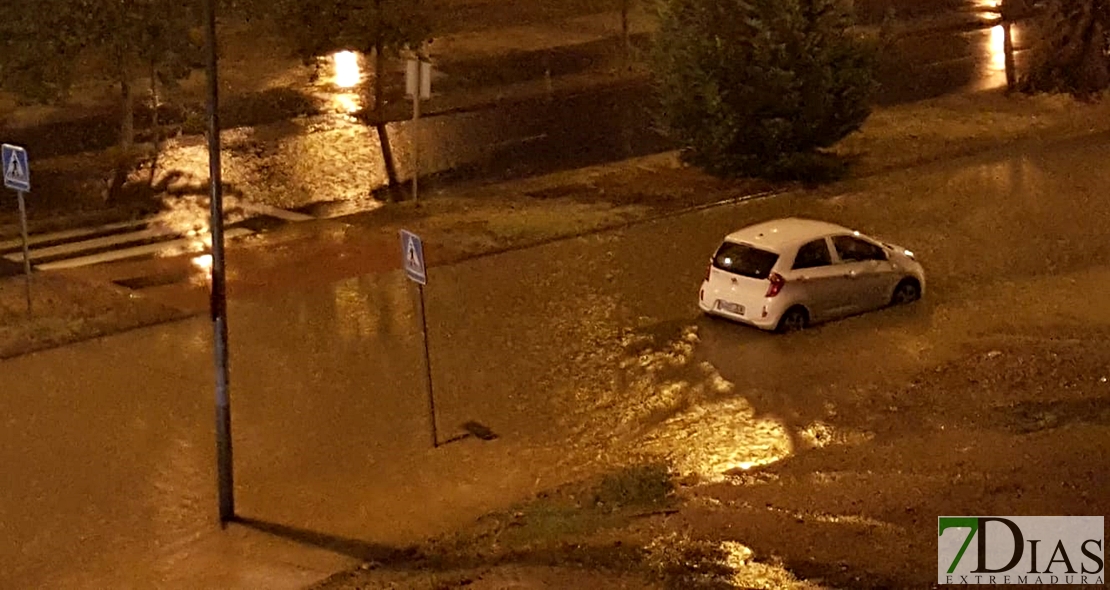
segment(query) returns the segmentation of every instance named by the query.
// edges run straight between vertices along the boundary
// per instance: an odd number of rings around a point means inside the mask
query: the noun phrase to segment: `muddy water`
[[[387,127],[401,182],[412,178],[414,167],[414,139],[418,144],[420,174],[426,190],[461,181],[484,181],[526,176],[666,150],[671,145],[652,130],[650,88],[643,81],[592,90],[553,101],[545,97],[504,104],[498,108],[422,118],[417,126],[405,119]],[[343,53],[323,59],[322,76],[312,85],[288,91],[301,98],[277,103],[302,106],[307,101],[320,107],[321,115],[273,117],[271,100],[235,107],[244,112],[257,112],[257,124],[236,127],[224,133],[224,174],[230,193],[257,202],[331,215],[377,207],[372,194],[386,185],[386,171],[377,134],[351,115],[367,105],[363,95],[368,65],[357,54]],[[973,31],[937,33],[902,39],[885,52],[878,101],[883,104],[906,102],[958,91],[991,88],[1004,85],[1001,27]],[[117,135],[111,118],[94,116],[53,129],[29,129],[14,134],[13,141],[27,143],[37,159],[111,146]],[[202,193],[208,166],[203,138],[187,136],[167,142],[159,164],[166,183],[183,192]],[[37,185],[46,194],[35,199],[43,204],[77,191],[103,191],[103,179],[81,178],[69,164],[54,170]],[[1021,29],[1015,29],[1015,44],[1019,50],[1025,45]],[[1024,65],[1024,54],[1018,53],[1018,66]],[[324,209],[312,208],[321,203],[332,204]],[[449,87],[454,80],[436,79]]]

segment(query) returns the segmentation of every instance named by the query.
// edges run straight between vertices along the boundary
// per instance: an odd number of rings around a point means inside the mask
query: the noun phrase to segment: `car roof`
[[[802,245],[812,240],[829,235],[854,233],[853,231],[840,225],[822,221],[795,217],[771,220],[745,227],[731,233],[725,239],[726,241],[742,243],[769,249],[777,252]]]

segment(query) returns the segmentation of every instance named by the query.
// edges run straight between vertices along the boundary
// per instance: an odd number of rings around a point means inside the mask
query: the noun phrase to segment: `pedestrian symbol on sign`
[[[410,279],[422,285],[427,284],[426,270],[421,239],[417,235],[401,229],[401,240],[404,270]]]
[[[16,154],[13,151],[5,173],[8,178],[19,179],[23,179],[25,175],[24,171]]]
[[[3,144],[0,154],[0,162],[3,168],[5,187],[23,192],[30,192],[30,185],[29,170],[27,152],[21,147],[8,144]]]

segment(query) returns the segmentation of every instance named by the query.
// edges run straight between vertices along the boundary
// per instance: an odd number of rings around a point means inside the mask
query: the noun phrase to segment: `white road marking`
[[[67,243],[45,248],[31,250],[29,254],[32,261],[38,259],[77,253],[91,249],[108,247],[168,236],[179,235],[183,232],[167,227],[160,227],[76,242]],[[15,262],[23,262],[23,253],[19,252],[6,255],[6,259]]]
[[[35,234],[28,237],[28,246],[49,242],[67,240],[132,227],[138,227],[150,223],[151,219],[140,219],[132,221],[113,223],[99,226],[73,229],[44,234]],[[22,247],[22,238],[8,239],[0,242],[0,251],[16,249]],[[17,260],[22,260],[21,254]]]
[[[49,263],[35,265],[37,269],[46,270],[73,268],[114,261],[135,257],[154,254],[175,247],[183,248],[196,243],[196,238],[181,238],[175,240],[116,250],[81,257],[66,259]],[[229,239],[254,234],[252,230],[244,228],[234,228],[225,232],[225,238]]]

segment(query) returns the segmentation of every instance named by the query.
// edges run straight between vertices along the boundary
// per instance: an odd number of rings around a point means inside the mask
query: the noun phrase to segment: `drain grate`
[[[131,290],[140,290],[155,287],[175,284],[187,281],[191,274],[183,272],[164,273],[152,275],[147,275],[125,279],[115,280],[113,283]]]
[[[577,196],[593,192],[592,188],[585,184],[570,184],[572,185],[559,186],[531,191],[524,193],[530,197],[542,200]]]

